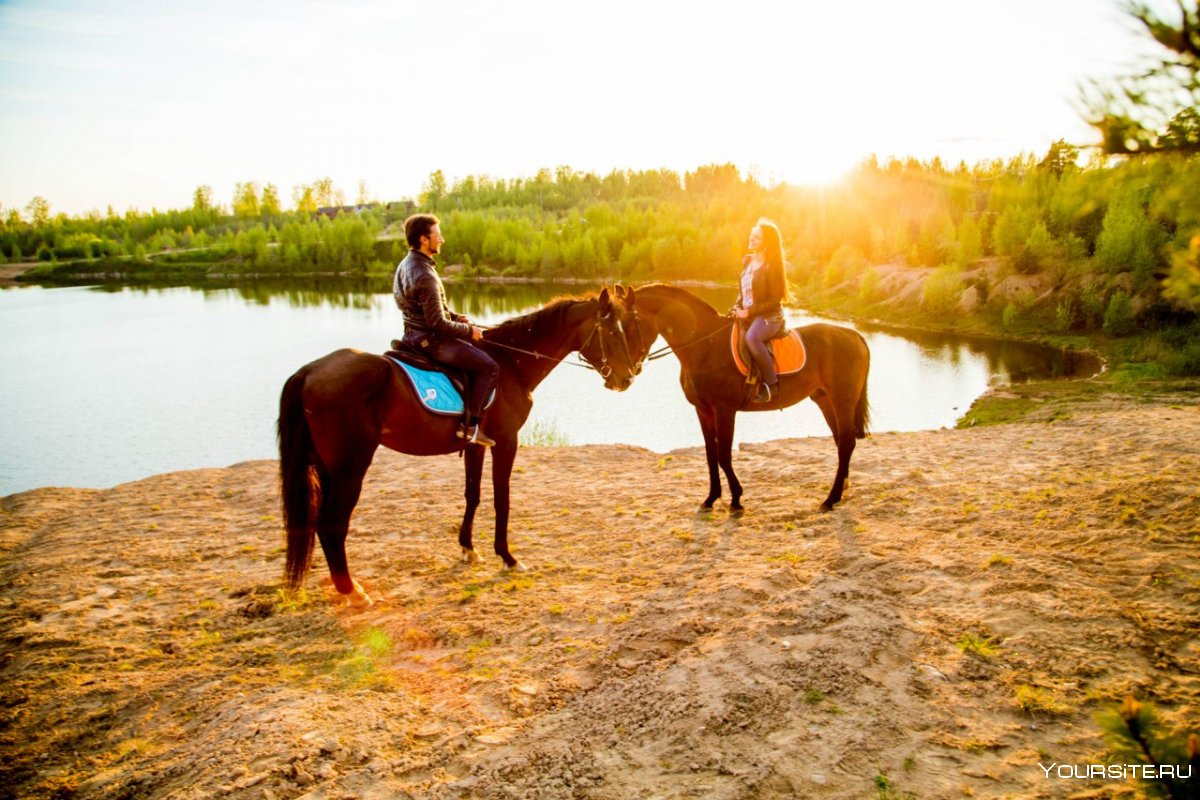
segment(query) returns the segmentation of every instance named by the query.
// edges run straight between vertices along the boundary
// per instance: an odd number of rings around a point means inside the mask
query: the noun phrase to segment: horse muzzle
[[[605,388],[619,392],[623,392],[631,386],[633,380],[632,376],[618,378],[611,375],[605,378]]]

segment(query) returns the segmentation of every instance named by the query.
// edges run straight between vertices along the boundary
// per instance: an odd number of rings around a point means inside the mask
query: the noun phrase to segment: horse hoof
[[[505,565],[504,570],[511,572],[527,572],[527,567],[523,563],[519,561],[515,561],[512,565]]]
[[[357,581],[353,581],[351,591],[345,594],[335,594],[335,602],[345,603],[357,610],[361,610],[369,608],[374,605],[374,601],[370,596]]]
[[[461,562],[468,564],[473,564],[478,563],[479,557],[473,549],[464,547],[462,550],[462,555]]]
[[[823,502],[820,506],[818,510],[821,513],[828,513],[833,510],[833,506],[827,502]]]
[[[742,516],[745,512],[745,508],[739,504],[740,505],[731,505],[729,513],[730,513],[730,516]]]

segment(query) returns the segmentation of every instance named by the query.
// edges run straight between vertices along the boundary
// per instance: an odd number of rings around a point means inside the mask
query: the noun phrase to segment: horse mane
[[[579,304],[595,300],[596,296],[561,296],[553,299],[540,308],[526,314],[505,320],[484,333],[484,341],[493,341],[501,344],[514,345],[534,339],[540,339],[544,333],[558,331],[565,327],[566,315]]]
[[[711,305],[686,289],[669,284],[661,283],[655,283],[635,288],[637,296],[645,294],[664,296],[671,300],[685,304],[695,313],[699,315],[721,316],[719,312]]]

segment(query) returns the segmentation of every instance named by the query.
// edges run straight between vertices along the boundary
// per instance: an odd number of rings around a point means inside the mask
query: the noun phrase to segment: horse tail
[[[314,547],[316,517],[320,501],[320,483],[316,473],[312,437],[304,411],[302,393],[308,370],[304,368],[292,375],[285,384],[280,399],[280,410],[277,427],[282,495],[282,513],[287,536],[285,578],[288,587],[294,589],[300,585],[308,571]]]
[[[863,385],[854,412],[854,434],[857,439],[863,439],[867,436],[870,423],[870,409],[868,399],[868,382],[870,363],[870,352],[864,339],[860,335],[859,337],[862,342],[865,359],[865,366],[863,372]]]

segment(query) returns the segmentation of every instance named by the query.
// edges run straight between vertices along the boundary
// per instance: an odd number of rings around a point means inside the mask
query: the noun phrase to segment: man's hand
[[[470,336],[472,341],[481,341],[483,337],[483,331],[479,327],[472,325],[471,328],[471,332]]]
[[[744,319],[748,318],[749,314],[749,310],[744,308],[740,308],[733,311],[733,317],[740,319]]]

